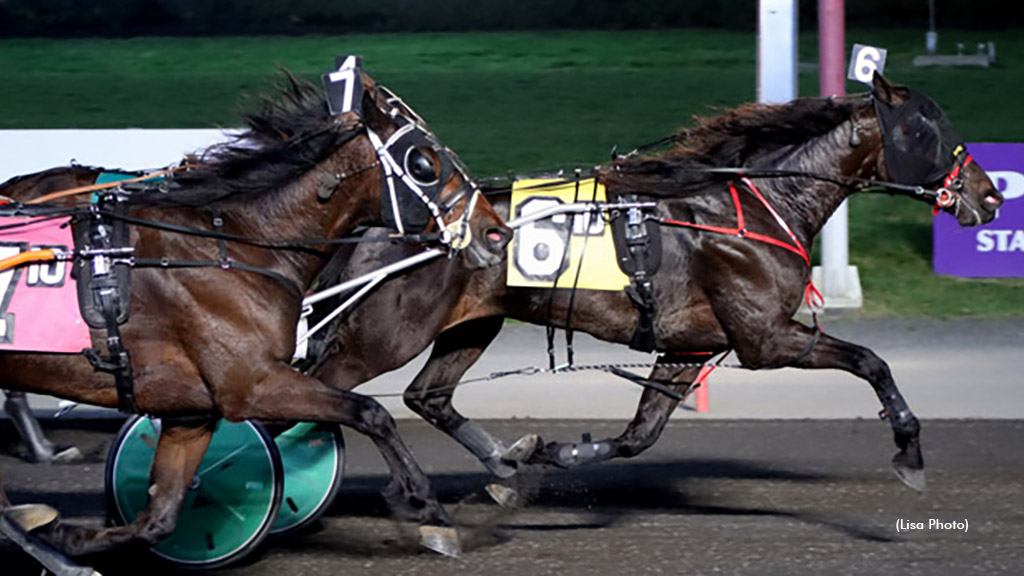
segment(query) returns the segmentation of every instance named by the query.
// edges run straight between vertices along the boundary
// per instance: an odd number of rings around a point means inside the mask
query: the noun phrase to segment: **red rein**
[[[660,222],[667,225],[682,227],[726,235],[749,239],[783,248],[800,256],[805,262],[808,268],[808,278],[805,293],[805,302],[812,311],[819,309],[824,305],[824,299],[820,292],[814,285],[810,277],[811,262],[809,255],[791,229],[758,189],[748,178],[743,177],[742,182],[755,196],[774,218],[780,227],[790,239],[791,243],[759,233],[747,231],[745,223],[743,209],[739,199],[739,193],[734,181],[729,181],[729,188],[736,214],[737,222],[734,228],[706,225],[663,218]],[[957,176],[952,172],[949,181]]]

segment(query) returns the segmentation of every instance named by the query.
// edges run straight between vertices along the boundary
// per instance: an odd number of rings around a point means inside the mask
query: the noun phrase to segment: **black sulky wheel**
[[[257,549],[270,532],[282,503],[284,492],[284,470],[278,449],[270,435],[260,424],[253,422],[232,423],[222,419],[214,433],[209,447],[182,505],[176,528],[172,535],[152,548],[153,553],[171,563],[182,567],[207,569],[225,566],[241,559]],[[146,505],[150,471],[159,435],[159,419],[136,416],[126,422],[109,451],[106,469],[106,490],[113,520],[120,523],[132,522]]]

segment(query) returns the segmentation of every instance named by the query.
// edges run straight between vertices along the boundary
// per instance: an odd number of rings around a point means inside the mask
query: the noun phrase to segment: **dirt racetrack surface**
[[[929,488],[921,495],[900,484],[888,465],[895,450],[886,424],[868,420],[796,421],[674,421],[651,451],[631,460],[618,460],[572,471],[536,469],[522,471],[513,481],[527,504],[507,511],[490,502],[483,489],[491,479],[474,459],[445,437],[420,422],[400,422],[400,428],[459,527],[464,550],[461,559],[443,558],[418,547],[414,525],[391,518],[378,492],[387,482],[386,469],[370,442],[348,432],[347,472],[342,493],[320,524],[303,535],[267,542],[259,556],[241,565],[215,572],[224,576],[455,574],[462,576],[516,574],[576,576],[635,574],[1020,574],[1024,567],[1024,420],[925,420],[923,435]],[[68,466],[28,465],[11,455],[18,450],[9,422],[0,422],[0,460],[9,496],[16,503],[43,501],[59,507],[66,517],[99,524],[104,520],[103,457],[117,423],[109,420],[44,422],[57,442],[78,444],[87,454],[86,462]],[[506,441],[528,432],[540,432],[545,440],[576,440],[588,430],[596,438],[618,434],[624,422],[512,420],[483,422]],[[107,576],[176,573],[143,552],[84,559]],[[40,567],[6,540],[0,540],[0,575],[38,576]],[[930,519],[967,524],[967,529],[927,529]],[[899,519],[926,525],[923,530],[896,531]]]

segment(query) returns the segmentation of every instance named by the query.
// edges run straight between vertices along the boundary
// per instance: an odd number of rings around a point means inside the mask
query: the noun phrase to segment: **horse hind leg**
[[[104,552],[137,543],[147,546],[153,546],[171,534],[176,526],[178,515],[187,490],[209,445],[215,425],[215,420],[189,421],[179,421],[164,419],[150,475],[149,499],[146,507],[131,524],[97,530],[92,528],[58,522],[51,527],[40,531],[39,536],[50,544],[75,556]]]
[[[593,441],[586,439],[579,443],[567,443],[551,442],[540,448],[525,461],[531,464],[545,464],[565,468],[571,468],[618,458],[631,458],[645,451],[656,442],[669,418],[678,405],[678,400],[652,388],[645,388],[633,419],[619,436]],[[685,394],[699,374],[700,367],[669,368],[656,366],[648,379],[665,383],[678,392]]]

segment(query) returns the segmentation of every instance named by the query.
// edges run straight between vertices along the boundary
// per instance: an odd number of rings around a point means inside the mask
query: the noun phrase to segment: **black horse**
[[[992,221],[1003,200],[984,171],[971,161],[939,108],[921,95],[876,76],[871,97],[798,100],[784,105],[745,105],[679,134],[677,146],[663,153],[622,158],[600,171],[611,200],[634,194],[656,200],[664,262],[653,283],[655,348],[670,359],[679,354],[733,350],[747,368],[841,369],[868,381],[878,396],[900,449],[893,463],[901,479],[916,489],[925,485],[918,422],[898,390],[886,363],[868,349],[827,335],[792,319],[807,294],[811,243],[842,200],[862,189],[888,183],[888,191],[942,204],[966,227]],[[325,381],[346,390],[407,362],[436,339],[429,361],[405,392],[406,405],[471,450],[494,474],[509,476],[520,462],[568,466],[639,454],[655,442],[678,400],[649,388],[644,391],[636,416],[620,436],[582,444],[541,442],[537,436],[526,436],[510,448],[453,408],[454,386],[498,333],[505,318],[576,329],[610,342],[631,343],[638,327],[638,311],[624,292],[506,288],[503,267],[471,272],[456,270],[452,263],[438,261],[384,285],[338,327],[338,352],[316,372]],[[357,274],[403,255],[403,248],[361,246],[346,273]],[[658,366],[648,378],[685,393],[699,374],[698,367]],[[359,328],[384,315],[406,319],[370,332]],[[443,278],[444,287],[429,295],[413,288]],[[751,177],[748,181],[719,169],[742,166]],[[507,217],[507,197],[491,196],[496,208]],[[363,353],[384,346],[392,352],[387,356]],[[942,187],[941,198],[923,192]],[[413,321],[407,312],[420,311]]]

